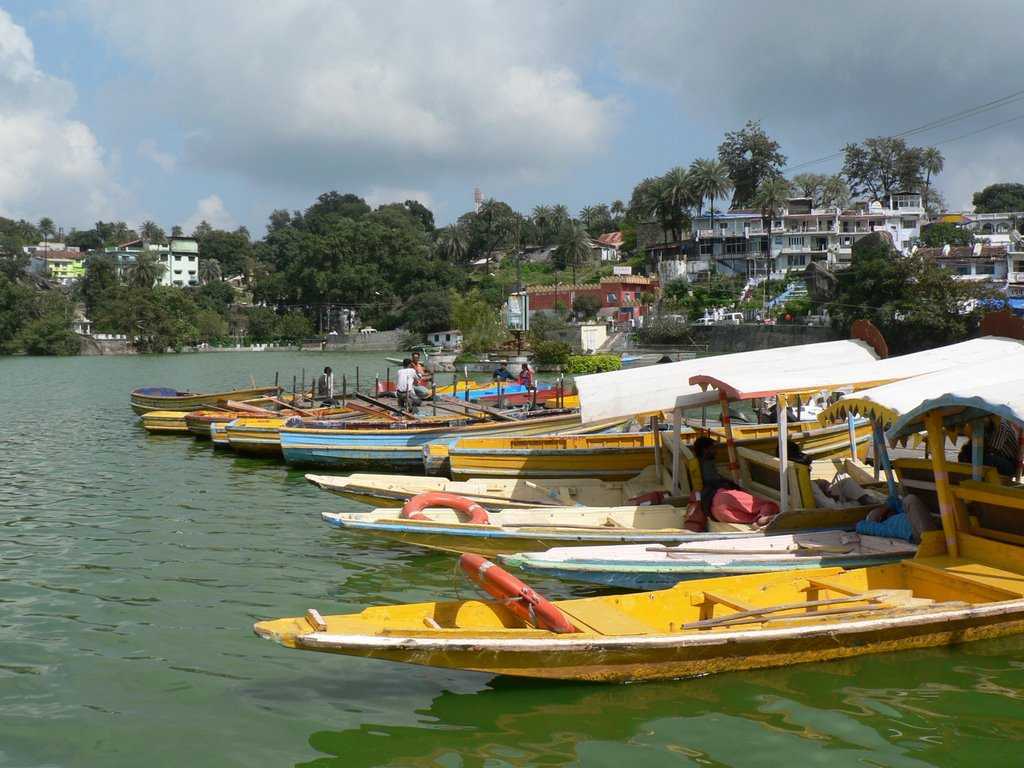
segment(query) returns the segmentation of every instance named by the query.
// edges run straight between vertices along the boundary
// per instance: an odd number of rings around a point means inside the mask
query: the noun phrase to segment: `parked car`
[[[365,327],[360,329],[360,334],[366,335],[378,333],[377,329],[370,327]]]

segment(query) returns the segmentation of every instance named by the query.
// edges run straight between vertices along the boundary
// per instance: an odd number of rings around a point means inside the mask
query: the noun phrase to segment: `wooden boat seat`
[[[560,603],[558,607],[580,630],[589,630],[604,635],[646,635],[659,633],[663,630],[653,626],[604,602],[579,601],[569,606],[565,603]]]
[[[1024,574],[1003,570],[974,560],[944,556],[921,559],[912,559],[901,561],[904,567],[937,577],[940,581],[955,591],[961,588],[950,583],[957,582],[974,587],[973,591],[982,600],[1009,600],[1024,597]]]

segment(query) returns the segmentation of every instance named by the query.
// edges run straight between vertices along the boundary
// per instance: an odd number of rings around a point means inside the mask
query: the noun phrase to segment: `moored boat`
[[[852,568],[897,561],[914,555],[917,546],[903,540],[839,531],[812,531],[778,535],[735,536],[708,541],[706,536],[671,546],[662,541],[653,546],[647,543],[606,546],[557,547],[544,551],[533,551],[500,556],[501,563],[532,574],[617,588],[643,591],[669,588],[681,581],[700,578],[828,567]]]
[[[483,419],[436,420],[432,419],[391,424],[385,427],[367,424],[356,427],[340,423],[294,420],[281,428],[281,446],[285,461],[293,465],[343,468],[352,467],[391,467],[423,472],[423,447],[432,444],[447,445],[460,437],[469,435],[536,434],[554,433],[580,424],[576,413],[551,413],[527,414],[505,420]]]
[[[943,529],[923,533],[916,556],[896,563],[847,570],[831,567],[688,581],[660,591],[549,602],[533,592],[510,591],[518,582],[472,558],[463,559],[463,569],[478,581],[486,580],[494,600],[469,600],[375,607],[354,614],[325,616],[313,609],[303,616],[256,623],[255,632],[290,647],[451,668],[541,678],[618,681],[666,679],[846,658],[860,655],[941,646],[1024,633],[1024,487],[973,480],[950,484],[944,447],[946,433],[978,432],[984,422],[1003,421],[1024,429],[1024,378],[981,387],[951,390],[904,409],[888,433],[889,439],[901,439],[925,428]]]
[[[185,419],[187,411],[153,410],[142,414],[140,421],[145,430],[152,434],[189,434],[189,429]]]
[[[266,396],[276,395],[282,391],[280,387],[273,386],[247,388],[213,393],[195,393],[164,387],[143,387],[133,390],[130,397],[131,405],[134,412],[140,415],[156,410],[168,410],[185,411],[198,410],[208,406],[223,405],[227,400],[243,401]]]

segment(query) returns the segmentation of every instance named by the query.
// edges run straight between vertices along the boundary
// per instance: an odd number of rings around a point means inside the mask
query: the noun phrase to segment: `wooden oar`
[[[855,602],[879,603],[886,598],[885,591],[856,594],[843,597],[801,602],[797,602],[735,612],[723,617],[687,623],[682,625],[680,629],[691,629],[717,626],[740,619],[787,611],[800,610],[812,607],[817,607]],[[813,611],[806,615],[813,615]]]
[[[256,406],[254,406],[244,402],[231,400],[227,400],[226,405],[229,410],[250,413],[260,415],[273,415],[275,412]],[[270,398],[273,402],[275,398]]]
[[[646,551],[653,552],[688,554],[700,554],[717,555],[722,554],[739,555],[743,554],[758,555],[787,554],[848,554],[854,551],[854,547],[847,547],[824,545],[819,547],[799,545],[782,549],[773,549],[769,548],[753,550],[741,549],[706,549],[690,545],[675,547],[656,546],[648,547]]]
[[[370,403],[376,407],[407,418],[415,420],[421,419],[415,414],[384,402],[376,398],[360,393],[354,393],[354,397],[364,402]]]
[[[778,616],[768,616],[741,618],[734,621],[728,619],[732,617],[724,617],[721,623],[714,626],[723,627],[731,627],[749,624],[773,623],[812,620],[820,618],[827,618],[845,614],[853,614],[872,611],[891,610],[893,606],[875,603],[870,605],[854,607],[846,607],[822,611],[817,611],[798,614]],[[691,625],[684,625],[688,629]]]
[[[320,415],[316,411],[304,409],[298,407],[285,401],[280,400],[276,398],[270,398],[272,402],[273,402],[295,412],[300,415],[308,417],[316,417]],[[267,412],[276,415],[280,415],[273,412]]]

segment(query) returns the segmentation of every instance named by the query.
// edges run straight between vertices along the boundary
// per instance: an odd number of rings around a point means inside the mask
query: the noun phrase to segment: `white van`
[[[365,327],[360,329],[360,334],[366,335],[378,333],[377,329],[370,327]]]

